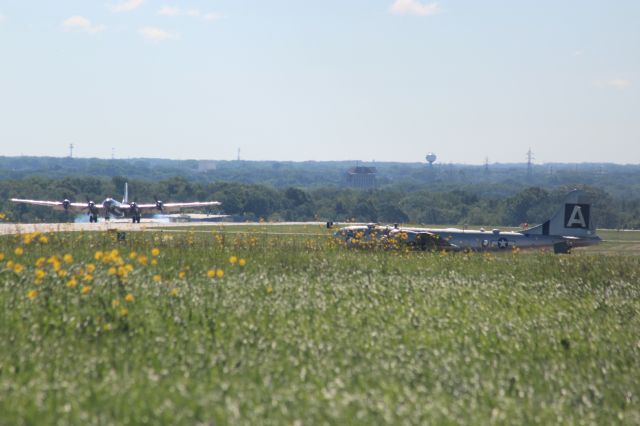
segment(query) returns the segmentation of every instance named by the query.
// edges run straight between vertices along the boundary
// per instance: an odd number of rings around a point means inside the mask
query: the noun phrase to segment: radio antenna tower
[[[532,174],[532,162],[534,158],[533,151],[532,153],[531,149],[530,147],[526,154],[527,162],[527,173],[530,178]]]
[[[237,161],[240,161],[241,159],[240,154],[241,150],[239,147],[237,150]]]
[[[74,146],[72,142],[69,146],[69,158],[73,158],[73,150]]]

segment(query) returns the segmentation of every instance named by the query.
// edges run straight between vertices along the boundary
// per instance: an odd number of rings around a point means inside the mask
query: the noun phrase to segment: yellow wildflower
[[[35,275],[36,280],[41,280],[46,276],[46,272],[44,270],[40,269],[36,269],[34,273]]]
[[[41,237],[40,235],[39,242],[42,244],[48,244],[49,240],[47,236],[43,235]]]
[[[37,290],[31,290],[27,293],[27,296],[30,300],[34,300],[38,295],[39,294]]]
[[[153,281],[156,282],[160,282],[161,280],[161,276],[157,274],[155,275],[153,275]]]
[[[94,259],[97,261],[101,260],[103,258],[104,254],[103,252],[99,250],[100,251],[96,251],[94,255]]]
[[[128,275],[128,271],[125,267],[121,266],[120,265],[117,269],[117,275],[120,277],[127,277]]]
[[[177,288],[172,288],[170,292],[170,295],[174,297],[176,297],[178,295],[179,291]]]
[[[66,283],[67,287],[74,289],[77,285],[77,281],[74,276]]]
[[[128,316],[129,311],[128,310],[128,309],[124,307],[122,308],[121,308],[119,312],[120,316],[124,317]]]
[[[271,294],[273,292],[273,288],[270,286],[269,285],[266,289],[266,293],[269,294]]]
[[[24,249],[21,247],[16,247],[14,251],[14,252],[17,256],[21,256],[24,252]]]
[[[83,278],[84,281],[89,282],[93,280],[93,276],[90,274],[85,274]]]
[[[160,252],[161,251],[157,248],[153,248],[151,251],[152,256],[155,257],[159,256]]]
[[[68,264],[73,262],[73,257],[72,255],[67,253],[63,257],[63,261]]]
[[[216,274],[216,271],[214,270],[208,270],[207,275],[210,278],[215,278]]]
[[[7,261],[6,266],[8,269],[12,269],[14,265],[14,262],[12,260],[8,260],[10,261]]]
[[[129,257],[130,259],[134,259],[138,256],[136,252],[135,251],[131,251],[133,252],[130,252]]]
[[[88,265],[87,263],[86,269],[87,273],[92,274],[95,270],[96,267],[95,266],[93,263],[89,263]]]
[[[134,300],[134,296],[130,293],[126,295],[125,300],[125,301],[129,302],[133,302]]]
[[[3,261],[5,257],[4,253],[0,252],[0,261]]]
[[[45,264],[46,260],[44,257],[41,257],[36,260],[35,265],[36,267],[40,268]]]
[[[63,269],[60,269],[57,273],[59,277],[63,278],[66,277],[67,273],[67,271]]]
[[[240,258],[238,262],[239,266],[244,267],[246,264],[246,260],[244,258]]]
[[[118,299],[114,299],[112,302],[112,307],[114,307],[114,308],[119,306],[120,305],[120,301]]]
[[[137,259],[140,264],[144,266],[146,266],[148,262],[148,258],[146,255],[140,254]]]
[[[151,261],[151,265],[156,266],[158,262],[157,261],[156,259],[152,259]]]
[[[238,258],[236,256],[232,256],[229,259],[229,261],[233,266],[236,262],[237,264]]]
[[[13,267],[14,271],[16,274],[20,274],[23,271],[24,267],[20,263],[16,263]]]
[[[184,271],[180,271],[178,274],[178,276],[180,279],[184,279],[186,275],[186,274]]]
[[[216,275],[218,278],[222,278],[224,275],[224,270],[222,269],[217,269],[216,274]]]
[[[82,287],[81,293],[84,295],[88,294],[91,290],[91,286],[87,285]]]
[[[115,267],[113,266],[111,266],[108,270],[108,272],[107,270],[108,275],[115,275],[117,271]]]

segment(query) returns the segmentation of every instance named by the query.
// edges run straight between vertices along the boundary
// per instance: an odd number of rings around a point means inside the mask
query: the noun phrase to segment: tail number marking
[[[587,229],[589,223],[590,205],[586,204],[565,204],[565,228],[580,228]]]

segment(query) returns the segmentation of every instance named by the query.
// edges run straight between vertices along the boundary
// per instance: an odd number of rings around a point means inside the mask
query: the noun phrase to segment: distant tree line
[[[12,180],[0,180],[0,211],[14,222],[69,221],[76,216],[43,207],[12,204],[10,197],[56,200],[68,199],[78,202],[89,200],[100,202],[108,196],[121,200],[125,181],[129,183],[129,201],[152,202],[156,198],[164,201],[217,200],[223,202],[220,211],[233,216],[237,220],[307,221],[311,220],[398,223],[515,226],[525,223],[539,223],[547,219],[560,206],[565,194],[576,185],[547,189],[536,186],[522,188],[519,184],[450,184],[444,187],[395,185],[363,191],[338,187],[303,188],[292,186],[279,188],[274,186],[231,182],[192,182],[183,177],[175,177],[158,181],[152,181],[116,176],[111,178],[85,177],[70,177],[55,179],[40,177]],[[592,186],[583,186],[593,201],[594,216],[597,226],[607,228],[640,228],[640,197],[613,195],[601,188]]]
[[[419,192],[427,189],[432,192],[448,192],[459,190],[473,192],[483,198],[490,196],[504,198],[531,187],[538,187],[551,190],[584,185],[600,188],[615,197],[634,199],[640,198],[640,165],[591,164],[556,164],[534,165],[530,172],[525,164],[494,164],[482,166],[436,163],[432,168],[423,162],[411,163],[338,161],[328,162],[222,161],[172,160],[147,158],[117,159],[37,157],[0,157],[0,180],[23,180],[37,177],[60,180],[71,177],[83,178],[88,177],[111,179],[126,176],[130,181],[137,180],[163,182],[179,176],[192,183],[207,184],[221,182],[262,185],[285,190],[290,187],[299,188],[308,191],[329,188],[347,188],[346,171],[357,164],[375,167],[376,172],[377,189],[399,192]]]

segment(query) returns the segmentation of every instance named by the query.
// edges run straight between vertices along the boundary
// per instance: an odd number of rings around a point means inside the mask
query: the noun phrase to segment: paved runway
[[[144,220],[139,224],[134,224],[129,220],[121,220],[101,221],[97,223],[46,223],[30,224],[0,223],[0,235],[33,233],[34,232],[48,233],[53,232],[97,231],[106,231],[110,229],[128,231],[143,231],[158,228],[166,228],[208,226],[227,226],[258,225],[262,226],[283,225],[325,225],[325,222],[279,222],[275,223],[227,222],[162,222],[152,219]]]

